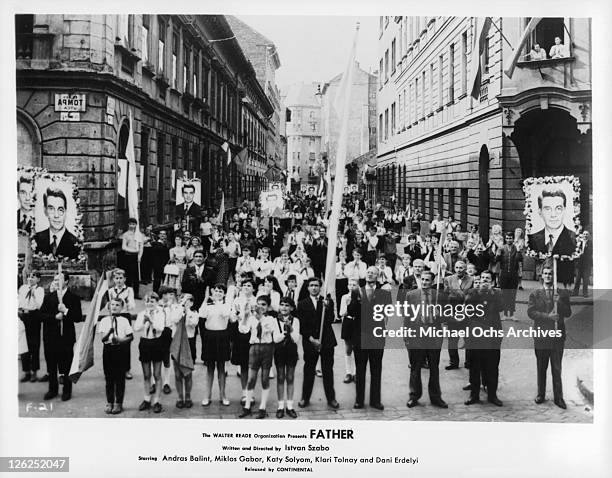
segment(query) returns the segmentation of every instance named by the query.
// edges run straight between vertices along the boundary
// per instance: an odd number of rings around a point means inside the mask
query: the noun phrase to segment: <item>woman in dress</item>
[[[199,236],[195,235],[191,237],[191,238],[188,246],[186,250],[186,258],[188,265],[192,265],[193,258],[193,254],[198,250],[202,250],[201,240]]]
[[[165,273],[164,284],[162,285],[179,290],[184,270],[186,269],[186,249],[183,245],[183,237],[178,234],[175,237],[175,247],[171,248],[169,252],[169,260],[168,265],[175,265],[175,268],[170,268],[166,267],[164,271]]]

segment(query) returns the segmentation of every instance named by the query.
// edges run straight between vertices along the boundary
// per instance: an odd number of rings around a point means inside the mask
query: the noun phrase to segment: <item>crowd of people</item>
[[[138,354],[143,373],[143,399],[138,409],[162,413],[161,395],[177,390],[176,408],[192,408],[193,371],[184,367],[176,346],[183,333],[187,336],[192,363],[203,362],[207,374],[202,407],[210,406],[216,371],[219,402],[226,407],[239,398],[226,395],[226,381],[234,372],[240,377],[242,418],[253,414],[254,392],[259,375],[262,389],[256,418],[266,418],[271,378],[277,378],[277,417],[298,417],[294,405],[295,371],[301,358],[304,372],[298,408],[309,407],[316,376],[321,376],[326,400],[331,409],[338,409],[334,386],[334,348],[338,345],[333,324],[341,321],[340,338],[344,343],[344,383],[355,383],[355,409],[365,407],[366,364],[370,364],[370,407],[383,411],[381,388],[384,342],[364,343],[364,331],[371,331],[373,306],[395,300],[426,304],[445,300],[454,303],[486,302],[486,316],[477,323],[435,319],[426,326],[453,328],[483,326],[500,330],[502,317],[509,320],[515,315],[516,292],[521,286],[525,241],[522,229],[504,233],[494,225],[485,243],[475,225],[465,232],[452,216],[445,219],[438,215],[428,222],[417,208],[386,208],[361,198],[348,197],[342,207],[336,251],[336,282],[323,290],[328,246],[329,214],[321,197],[287,193],[285,218],[262,218],[256,206],[247,204],[220,217],[217,211],[200,210],[200,217],[178,216],[173,229],[154,231],[150,225],[140,232],[134,219],[123,236],[121,251],[95,332],[103,344],[103,366],[106,385],[106,414],[122,413],[126,381],[133,378],[130,370],[132,342],[139,331]],[[33,271],[19,290],[19,315],[26,330],[27,350],[22,356],[23,382],[49,381],[45,401],[58,395],[60,381],[63,385],[62,401],[71,399],[72,387],[68,376],[75,340],[75,323],[83,320],[79,299],[68,291],[69,276],[57,275],[48,291],[39,286],[40,275]],[[486,388],[489,402],[502,406],[496,392],[501,343],[494,341],[485,345],[466,342],[465,366],[469,369],[469,382],[464,389],[470,392],[466,405],[478,403],[481,386]],[[421,368],[429,368],[429,397],[433,406],[444,408],[438,372],[442,339],[423,344],[406,341],[410,365],[410,395],[407,406],[414,407],[422,395]],[[562,289],[555,298],[547,292],[552,288],[552,268],[543,263],[540,272],[544,286],[529,296],[528,315],[538,327],[561,327],[571,313],[568,292]],[[537,404],[545,400],[546,367],[551,363],[555,404],[565,409],[560,377],[563,337],[536,351],[538,376]],[[447,370],[460,369],[459,342],[449,339]],[[41,323],[48,376],[38,378]],[[583,292],[587,294],[588,266],[581,262],[576,292],[582,278]],[[143,289],[144,310],[136,313],[136,303]]]

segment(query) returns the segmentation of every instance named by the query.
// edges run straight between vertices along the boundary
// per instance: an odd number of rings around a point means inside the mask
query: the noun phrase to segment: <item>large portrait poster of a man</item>
[[[201,214],[201,183],[199,178],[188,178],[185,177],[177,179],[177,191],[175,212],[175,216],[180,217],[188,216],[194,218],[200,218]]]
[[[42,173],[35,176],[34,187],[35,200],[34,205],[34,224],[32,240],[32,250],[36,255],[51,256],[56,259],[79,260],[82,253],[82,244],[83,240],[77,201],[78,196],[76,186],[72,178],[61,175],[50,175],[46,173]]]
[[[580,245],[581,237],[578,229],[580,209],[579,199],[580,187],[578,178],[571,176],[558,176],[560,177],[530,178],[525,180],[524,187],[526,202],[525,212],[526,218],[527,251],[530,255],[540,258],[555,256],[562,260],[571,260],[579,256],[581,249]]]

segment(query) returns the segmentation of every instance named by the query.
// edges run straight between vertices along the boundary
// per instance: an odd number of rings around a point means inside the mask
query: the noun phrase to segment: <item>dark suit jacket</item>
[[[197,276],[195,266],[189,266],[184,270],[181,286],[183,292],[192,294],[194,297],[194,308],[199,309],[205,297],[206,279],[206,268],[202,266],[202,273],[200,277]]]
[[[420,246],[416,243],[413,250],[412,248],[411,250],[410,245],[405,246],[404,253],[409,255],[411,257],[411,261],[413,261],[417,259],[422,259],[423,256],[421,250]]]
[[[157,270],[162,268],[168,263],[169,259],[169,249],[166,244],[159,241],[160,240],[156,240],[151,243],[151,261],[153,269]]]
[[[27,219],[23,218],[21,214],[21,209],[17,209],[17,226],[18,230],[21,230],[27,232],[28,234],[32,232],[33,221],[32,216],[27,217]]]
[[[186,213],[185,210],[184,203],[179,204],[175,206],[175,216],[183,217],[187,215],[191,217],[200,218],[201,216],[201,207],[197,203],[193,202],[192,203]]]
[[[371,301],[368,300],[365,287],[360,287],[361,299],[361,305],[360,324],[355,323],[353,329],[353,339],[359,337],[359,341],[354,341],[353,344],[360,346],[365,349],[384,349],[385,341],[385,337],[374,337],[373,330],[376,326],[386,330],[385,320],[375,321],[373,317],[374,313],[374,306],[391,304],[392,300],[390,291],[384,290],[379,288],[375,289]]]
[[[43,338],[45,342],[64,345],[71,346],[76,342],[75,323],[84,321],[83,317],[80,298],[68,290],[64,294],[62,302],[69,311],[63,320],[63,334],[60,334],[60,321],[55,318],[58,311],[59,302],[57,292],[50,292],[45,295],[40,311],[40,315],[43,326]]]
[[[300,321],[300,333],[303,337],[305,342],[309,343],[309,338],[312,337],[318,340],[320,332],[320,325],[323,303],[321,300],[316,310],[309,296],[299,302],[297,307],[296,314]],[[323,326],[323,331],[321,344],[322,348],[334,348],[337,344],[336,338],[332,326],[334,319],[334,308],[333,301],[330,301],[330,306],[326,308]]]
[[[556,242],[553,248],[552,254],[565,255],[571,255],[575,252],[576,246],[576,233],[567,229],[564,224],[563,229]],[[542,229],[533,234],[528,235],[528,247],[537,252],[546,254],[548,251],[546,245],[547,239],[545,236],[545,229]]]
[[[79,252],[79,248],[77,238],[66,229],[58,245],[56,252],[56,256],[62,256],[69,259],[77,259]],[[48,228],[35,234],[34,238],[36,242],[36,252],[40,252],[47,255],[52,253],[49,228]]]
[[[483,314],[474,313],[465,319],[468,330],[472,332],[475,328],[490,329],[497,331],[503,330],[500,314],[503,309],[503,301],[500,289],[480,290],[472,289],[467,292],[465,303],[471,304],[475,307],[480,304],[483,310]],[[470,333],[466,338],[466,347],[476,349],[499,349],[502,341],[502,337],[474,337],[474,333]]]
[[[405,337],[404,340],[408,348],[423,349],[438,349],[442,347],[443,338],[433,338],[420,336],[419,331],[419,327],[439,329],[443,328],[442,322],[442,318],[434,314],[430,314],[427,318],[422,313],[415,317],[409,314],[404,317],[404,326],[410,329],[415,329],[417,333],[415,338],[411,338]],[[406,295],[405,300],[410,304],[418,305],[422,304],[422,289],[415,289],[409,291]],[[437,292],[435,288],[431,288],[431,304],[435,304],[437,300],[440,304],[444,304],[444,292]],[[426,318],[431,319],[431,324],[423,323]]]
[[[552,311],[554,303],[548,297],[548,291],[543,288],[534,291],[530,294],[528,302],[527,314],[534,322],[534,328],[545,331],[555,329],[555,321],[548,318],[548,314]],[[545,347],[549,347],[557,341],[565,342],[565,318],[571,316],[571,311],[569,295],[566,290],[558,290],[557,308],[557,312],[560,318],[557,322],[558,331],[560,329],[563,335],[559,338],[534,338],[534,344],[536,348]]]

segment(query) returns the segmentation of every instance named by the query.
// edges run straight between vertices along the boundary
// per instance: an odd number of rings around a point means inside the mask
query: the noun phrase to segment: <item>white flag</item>
[[[139,187],[137,178],[134,145],[134,121],[130,110],[130,133],[128,137],[128,141],[126,151],[126,155],[128,167],[127,182],[127,196],[129,217],[139,220],[139,216],[138,205],[139,201],[138,196],[138,189]]]

